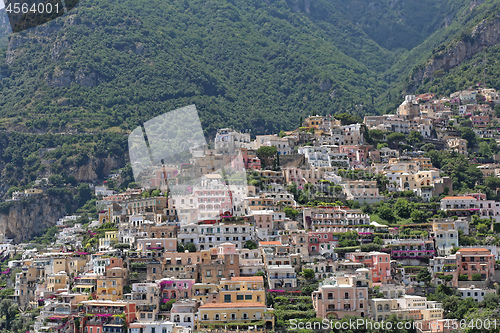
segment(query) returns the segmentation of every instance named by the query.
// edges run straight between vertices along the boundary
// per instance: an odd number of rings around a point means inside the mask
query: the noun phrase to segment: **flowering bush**
[[[160,286],[162,289],[165,288],[166,285],[171,285],[175,282],[171,281],[161,281],[160,284]]]
[[[286,291],[284,290],[271,289],[269,290],[267,291],[269,292],[283,293]]]

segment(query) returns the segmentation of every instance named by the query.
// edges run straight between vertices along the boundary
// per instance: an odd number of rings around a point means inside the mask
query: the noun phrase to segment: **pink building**
[[[309,254],[315,254],[319,253],[320,248],[320,244],[328,244],[333,242],[338,241],[338,239],[334,239],[333,234],[333,232],[309,232],[308,236],[309,240]]]
[[[484,116],[472,116],[471,118],[473,125],[475,125],[479,127],[484,127],[488,124],[490,123],[490,116],[488,115]]]
[[[368,295],[368,282],[356,275],[344,275],[346,276],[325,279],[319,289],[319,290],[312,293],[313,306],[318,318],[342,318],[346,316],[354,316],[367,318],[369,314]]]
[[[472,276],[475,274],[481,274],[481,281],[491,282],[495,281],[495,256],[491,252],[491,251],[485,248],[462,248],[455,253],[456,259],[456,270],[453,275],[452,286],[458,286],[458,275],[467,275],[469,281],[472,281]]]
[[[165,300],[166,299],[174,299],[178,300],[183,299],[191,299],[192,295],[192,286],[196,283],[195,279],[184,279],[166,278],[159,281],[158,285],[160,292],[161,298]]]
[[[340,153],[346,153],[351,166],[364,166],[369,155],[370,149],[371,151],[371,146],[363,145],[341,145],[339,148]]]
[[[376,283],[378,282],[385,283],[389,282],[391,279],[390,256],[389,254],[380,252],[372,251],[374,252],[363,252],[347,253],[345,258],[354,261],[352,262],[363,263],[372,273],[372,281]]]

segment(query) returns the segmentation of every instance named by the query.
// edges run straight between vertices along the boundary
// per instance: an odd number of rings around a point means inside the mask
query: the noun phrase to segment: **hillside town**
[[[394,114],[360,118],[354,115],[328,116],[313,115],[301,120],[299,128],[270,135],[253,135],[228,128],[219,129],[209,147],[191,147],[189,163],[158,166],[148,174],[147,181],[133,183],[123,192],[104,182],[93,186],[97,215],[93,217],[66,216],[54,223],[56,229],[50,244],[14,243],[4,236],[0,248],[3,266],[1,289],[13,291],[5,294],[23,314],[35,310],[33,332],[138,333],[241,332],[285,332],[298,327],[318,331],[316,324],[356,317],[373,323],[387,321],[411,322],[418,332],[449,332],[461,327],[461,321],[482,316],[495,320],[488,311],[492,303],[498,306],[500,249],[500,139],[499,135],[500,93],[488,88],[471,88],[440,99],[432,93],[407,97]],[[42,186],[11,193],[14,201],[44,195]]]

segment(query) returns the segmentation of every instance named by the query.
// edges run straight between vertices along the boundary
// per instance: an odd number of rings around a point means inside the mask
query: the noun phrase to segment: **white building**
[[[248,224],[233,224],[222,223],[218,224],[204,224],[200,225],[196,224],[190,224],[181,226],[177,238],[179,244],[185,245],[189,243],[194,243],[198,251],[208,249],[229,242],[236,245],[236,249],[242,249],[248,240],[255,240],[255,226]]]
[[[229,128],[223,129],[218,129],[215,139],[215,149],[220,153],[233,154],[237,148],[250,148],[250,133],[240,133]]]
[[[291,265],[267,265],[268,284],[270,289],[275,289],[285,287],[290,287],[294,288],[297,287],[297,276],[294,269]]]

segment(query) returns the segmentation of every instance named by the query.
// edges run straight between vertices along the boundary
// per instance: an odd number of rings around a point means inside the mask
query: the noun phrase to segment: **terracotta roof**
[[[261,276],[249,276],[247,277],[231,277],[231,281],[256,281],[263,282],[263,277]]]
[[[200,308],[238,308],[259,307],[264,307],[265,309],[266,305],[265,304],[252,302],[248,303],[232,303],[228,302],[230,303],[210,303],[200,306]]]
[[[468,252],[485,251],[489,251],[488,249],[484,248],[461,248],[456,252]]]
[[[258,245],[284,245],[279,241],[262,241],[258,243],[260,244]]]
[[[469,196],[449,196],[445,197],[441,200],[462,200],[466,199],[468,200],[472,199],[476,200],[476,198]]]

